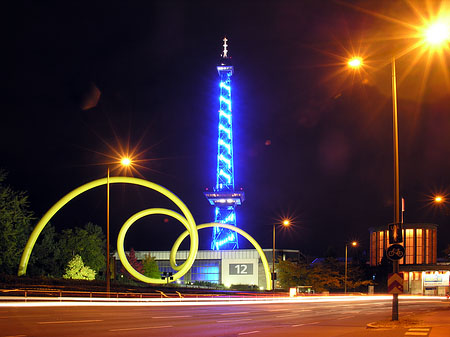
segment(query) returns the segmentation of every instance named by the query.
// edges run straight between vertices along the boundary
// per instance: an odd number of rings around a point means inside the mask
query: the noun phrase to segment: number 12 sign
[[[253,275],[253,264],[249,263],[243,263],[239,264],[229,264],[229,275]]]

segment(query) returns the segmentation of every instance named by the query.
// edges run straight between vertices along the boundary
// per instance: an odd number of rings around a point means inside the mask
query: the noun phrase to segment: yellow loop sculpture
[[[124,241],[126,233],[134,222],[143,217],[154,214],[160,214],[169,216],[174,218],[180,222],[186,227],[186,231],[181,234],[174,243],[170,255],[170,263],[173,269],[178,271],[173,277],[172,282],[184,276],[193,265],[198,249],[198,229],[217,226],[230,229],[240,234],[249,240],[257,250],[261,258],[265,272],[267,289],[271,290],[270,271],[266,256],[257,242],[246,232],[234,226],[220,223],[208,223],[196,226],[195,220],[186,205],[174,194],[165,188],[157,184],[142,179],[130,177],[110,177],[109,184],[118,183],[134,184],[154,190],[162,194],[172,201],[180,209],[182,214],[176,212],[172,210],[161,208],[153,208],[144,210],[133,215],[124,223],[119,233],[117,241],[117,249],[120,261],[128,272],[137,279],[147,283],[164,284],[165,280],[146,277],[135,270],[129,263],[124,250]],[[103,178],[85,184],[77,188],[62,198],[48,210],[37,224],[29,238],[21,258],[18,271],[19,276],[26,274],[28,262],[33,248],[41,232],[53,216],[65,205],[70,201],[79,195],[89,190],[99,186],[107,184],[107,179]],[[175,260],[176,254],[181,243],[189,234],[190,238],[190,248],[188,257],[182,265],[177,266]]]

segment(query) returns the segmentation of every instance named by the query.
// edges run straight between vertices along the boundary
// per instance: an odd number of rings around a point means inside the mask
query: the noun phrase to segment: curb
[[[417,321],[413,323],[411,322],[397,322],[397,324],[385,324],[378,322],[377,321],[366,324],[366,328],[369,329],[387,329],[408,328],[415,328],[428,327],[425,321],[420,320],[422,321]]]

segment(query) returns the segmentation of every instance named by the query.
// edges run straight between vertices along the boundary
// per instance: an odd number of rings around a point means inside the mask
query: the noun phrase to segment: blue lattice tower
[[[215,206],[215,222],[228,224],[236,226],[236,216],[235,207],[242,204],[244,200],[244,191],[235,191],[234,186],[233,142],[232,129],[232,111],[231,88],[231,78],[233,74],[233,67],[231,63],[231,59],[228,55],[227,44],[227,39],[224,38],[223,50],[219,64],[217,67],[220,79],[219,90],[220,90],[219,105],[218,144],[216,185],[212,192],[206,192],[205,195],[212,206]],[[214,227],[212,236],[211,249],[215,250],[226,249],[239,249],[237,233],[229,229]]]

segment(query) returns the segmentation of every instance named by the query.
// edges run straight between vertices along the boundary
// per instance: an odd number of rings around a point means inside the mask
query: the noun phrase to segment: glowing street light
[[[434,197],[434,202],[440,204],[438,203],[443,203],[445,201],[444,197],[443,197],[439,195],[438,195]]]
[[[273,227],[273,250],[272,277],[272,291],[275,291],[275,237],[276,229],[276,225],[274,222]],[[291,221],[288,219],[284,219],[281,223],[281,225],[285,227],[289,227],[291,225]]]
[[[110,280],[111,276],[110,269],[110,220],[109,222],[110,214],[110,168],[108,165],[107,170],[107,203],[106,207],[107,211],[106,219],[107,224],[106,243],[106,286],[107,298],[110,294]],[[132,164],[132,160],[128,157],[124,157],[119,161],[122,166],[128,167]]]
[[[434,46],[441,46],[450,40],[450,24],[443,20],[434,23],[429,26],[425,31],[425,40],[429,45]]]
[[[354,68],[355,69],[359,68],[363,65],[363,61],[361,57],[352,57],[347,63],[350,68]]]
[[[130,158],[126,157],[125,157],[121,159],[121,164],[124,166],[130,166],[132,162],[132,160]]]
[[[345,271],[344,288],[344,292],[346,295],[347,291],[347,279],[348,261],[348,244],[346,244],[345,247]],[[359,244],[355,241],[353,241],[352,243],[351,241],[351,246],[355,247]]]

